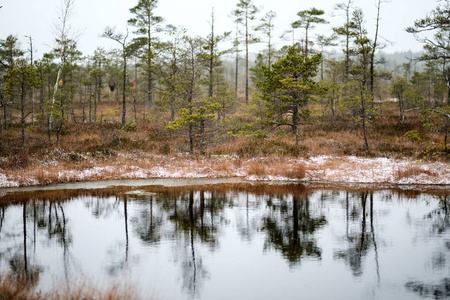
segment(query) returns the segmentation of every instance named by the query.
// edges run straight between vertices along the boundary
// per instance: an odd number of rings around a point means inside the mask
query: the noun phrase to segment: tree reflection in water
[[[129,256],[129,243],[128,220],[128,195],[124,195],[121,197],[115,197],[115,201],[112,207],[116,207],[120,215],[123,215],[123,230],[122,241],[119,240],[118,245],[110,251],[111,257],[108,264],[106,268],[107,271],[110,276],[117,276],[128,268]],[[120,212],[120,200],[122,200],[123,206],[123,210]],[[122,248],[125,248],[122,253]]]
[[[450,278],[447,277],[437,282],[425,282],[418,280],[412,281],[408,281],[405,285],[407,289],[425,298],[444,299],[448,299],[450,296]],[[424,222],[426,224],[431,221],[431,230],[429,231],[431,236],[444,236],[444,235],[450,226],[450,221],[449,217],[450,211],[450,197],[446,195],[440,197],[440,207],[425,215]],[[450,268],[449,264],[450,258],[450,241],[443,241],[444,244],[432,255],[430,264],[434,269],[447,270]]]
[[[235,187],[214,187],[206,186],[168,188],[162,187],[143,187],[141,191],[131,187],[54,194],[31,194],[6,202],[0,202],[0,262],[3,269],[17,277],[26,276],[35,283],[51,276],[64,277],[68,288],[76,276],[84,276],[84,272],[103,278],[119,278],[124,274],[143,275],[143,281],[154,278],[152,272],[157,273],[157,280],[165,281],[167,273],[172,288],[177,284],[177,297],[201,298],[203,294],[211,293],[209,284],[226,272],[232,276],[237,273],[254,274],[235,265],[226,265],[230,261],[236,264],[242,259],[254,267],[253,258],[265,272],[275,263],[282,269],[289,269],[290,274],[282,274],[287,283],[294,276],[304,276],[305,271],[338,270],[350,284],[370,286],[384,285],[380,278],[378,248],[382,249],[385,266],[389,243],[396,244],[395,235],[386,235],[389,226],[400,225],[401,221],[384,224],[386,231],[376,231],[381,218],[398,209],[403,217],[403,207],[398,208],[395,193],[389,204],[381,202],[378,194],[360,189],[346,192],[332,190],[320,191],[296,185],[274,186],[255,184]],[[405,230],[409,236],[417,234],[417,241],[422,241],[425,235],[444,237],[450,225],[448,196],[441,198],[440,207],[424,215],[424,204],[418,205],[421,219],[413,218]],[[400,279],[400,285],[406,294],[408,289],[417,296],[441,298],[450,297],[450,276],[429,282],[419,275],[417,280]],[[442,238],[441,248],[432,248],[429,265],[443,274],[450,266],[450,240]],[[94,266],[86,266],[83,257],[93,258],[89,250],[74,246],[81,241],[96,244],[94,248],[99,249]],[[49,251],[57,263],[38,260],[39,250]],[[418,223],[420,228],[417,233],[408,231]],[[264,278],[249,280],[265,280],[273,274],[264,273]],[[231,241],[233,249],[243,252],[229,252]],[[363,263],[373,257],[374,263]],[[347,271],[342,271],[343,262],[347,267]],[[339,227],[338,242],[334,244]],[[373,279],[376,270],[378,282]],[[58,269],[56,276],[52,267]],[[266,255],[270,251],[276,255]],[[265,251],[265,255],[257,256]]]
[[[174,229],[182,234],[176,235],[176,250],[179,254],[181,262],[183,288],[187,290],[191,296],[195,296],[200,292],[203,282],[209,275],[203,263],[201,252],[197,251],[198,242],[208,245],[211,250],[216,249],[218,240],[217,235],[218,229],[215,220],[216,213],[218,213],[215,199],[211,196],[206,198],[203,190],[196,192],[191,190],[173,199],[172,214],[170,220],[174,225]],[[178,199],[180,200],[179,206]]]
[[[271,248],[278,250],[291,264],[299,263],[302,257],[306,256],[321,259],[321,250],[317,245],[314,235],[318,229],[322,227],[326,224],[326,220],[324,216],[313,217],[309,208],[310,204],[308,196],[300,196],[294,194],[290,200],[288,197],[282,197],[278,199],[275,197],[268,201],[269,210],[269,215],[263,218],[264,230],[267,234],[267,239],[264,248],[266,251]]]
[[[370,201],[368,206],[368,200],[369,192],[365,191],[354,198],[350,198],[348,192],[346,195],[346,240],[348,244],[348,248],[344,250],[335,251],[335,258],[342,259],[348,263],[355,277],[356,276],[362,276],[362,262],[363,258],[367,253],[369,248],[373,245],[374,247],[378,280],[380,280],[379,275],[378,253],[373,222],[374,221],[373,204],[373,193],[370,193]],[[367,216],[369,215],[370,226],[368,229],[367,220]],[[367,210],[369,205],[369,213]]]
[[[43,267],[36,263],[36,246],[38,233],[47,235],[46,242],[49,247],[52,240],[56,241],[60,245],[63,250],[63,262],[66,279],[66,283],[69,284],[69,278],[71,258],[69,250],[69,246],[72,242],[72,237],[67,227],[67,219],[65,215],[64,209],[61,203],[52,201],[38,201],[34,199],[31,201],[25,201],[21,203],[21,222],[22,232],[20,233],[15,231],[15,226],[9,225],[6,229],[4,228],[5,216],[7,207],[2,205],[1,212],[0,242],[4,245],[9,245],[0,254],[0,261],[5,260],[9,262],[10,271],[9,275],[21,280],[25,279],[29,283],[36,284],[39,280],[39,276],[43,271]],[[17,243],[20,239],[17,239],[18,235],[21,236],[21,243]],[[32,227],[32,233],[29,232]]]

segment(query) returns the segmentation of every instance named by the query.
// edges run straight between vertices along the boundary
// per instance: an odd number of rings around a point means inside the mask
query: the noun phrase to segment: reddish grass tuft
[[[267,175],[267,170],[265,165],[263,161],[257,160],[252,160],[246,165],[247,174],[251,176],[263,177]]]
[[[405,178],[415,177],[423,174],[428,176],[435,177],[437,176],[437,174],[429,170],[425,170],[423,169],[419,166],[409,166],[404,168],[396,170],[395,175],[395,179],[398,180]]]
[[[282,169],[281,171],[282,171],[280,175],[291,179],[302,179],[305,177],[306,173],[306,168],[304,164],[302,163],[296,163],[292,165]]]

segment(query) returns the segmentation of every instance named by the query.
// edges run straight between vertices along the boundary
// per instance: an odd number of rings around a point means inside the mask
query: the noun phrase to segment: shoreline
[[[393,189],[406,191],[411,190],[423,192],[450,190],[450,184],[406,184],[384,183],[369,183],[347,182],[325,181],[309,181],[279,180],[275,181],[253,180],[249,180],[234,177],[236,178],[165,178],[143,179],[113,180],[88,181],[80,182],[54,183],[56,184],[15,187],[0,188],[0,197],[8,193],[23,192],[57,191],[68,190],[82,190],[105,189],[120,187],[129,187],[136,188],[153,186],[172,187],[179,187],[200,186],[223,184],[267,184],[271,185],[296,184],[302,185],[308,188],[325,189],[339,189],[343,188],[359,190],[363,189],[376,190],[386,190]]]
[[[97,161],[87,158],[79,159],[75,162],[62,160],[38,161],[28,168],[9,171],[0,170],[0,188],[43,187],[58,184],[76,183],[83,184],[117,181],[138,180],[184,180],[203,179],[211,181],[222,179],[253,182],[296,182],[304,184],[319,183],[348,185],[353,184],[361,185],[424,186],[445,187],[450,185],[450,164],[443,162],[430,162],[416,161],[409,159],[379,158],[367,158],[351,156],[314,156],[307,158],[285,157],[270,157],[240,158],[236,156],[217,156],[203,157],[154,155],[142,152],[120,153],[116,158],[107,160]]]

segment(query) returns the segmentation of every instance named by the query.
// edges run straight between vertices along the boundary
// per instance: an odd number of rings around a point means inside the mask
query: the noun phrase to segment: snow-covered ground
[[[424,162],[405,159],[375,158],[364,158],[352,156],[341,157],[323,156],[318,156],[307,158],[279,158],[263,157],[251,159],[243,159],[232,156],[217,156],[204,159],[194,159],[187,157],[142,156],[134,154],[134,158],[127,154],[122,154],[122,161],[127,163],[102,164],[98,166],[73,169],[69,169],[58,166],[58,162],[34,171],[14,172],[9,174],[0,170],[0,187],[11,187],[41,185],[62,182],[70,182],[129,179],[172,178],[211,178],[236,177],[256,181],[262,180],[266,181],[283,180],[343,182],[348,183],[374,183],[450,185],[450,164],[441,162]],[[281,169],[294,168],[300,165],[304,167],[305,173],[302,179],[279,175],[281,170],[275,171],[279,165]],[[251,171],[251,164],[260,164],[264,171],[259,173]]]

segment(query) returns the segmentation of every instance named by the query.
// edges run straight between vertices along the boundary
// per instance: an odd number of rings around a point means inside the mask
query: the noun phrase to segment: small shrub
[[[121,133],[126,132],[136,132],[137,130],[137,124],[133,121],[128,121],[130,122],[126,122],[124,126],[119,130]]]
[[[406,132],[404,136],[405,136],[405,138],[409,141],[420,141],[422,140],[419,135],[419,134],[416,130],[412,130],[407,132]]]

